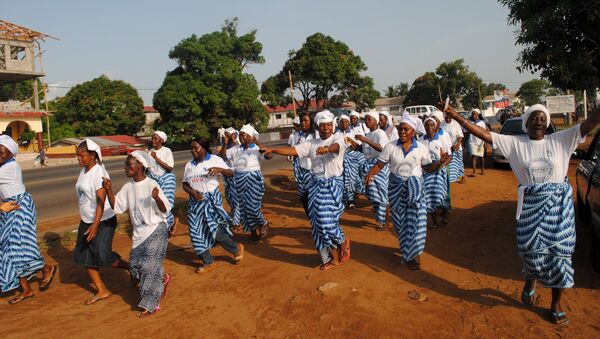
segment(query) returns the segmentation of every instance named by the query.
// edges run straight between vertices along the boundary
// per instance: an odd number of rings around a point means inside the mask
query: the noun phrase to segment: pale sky
[[[125,81],[136,87],[147,105],[151,105],[153,93],[160,87],[166,72],[176,66],[168,57],[169,50],[183,39],[193,34],[201,35],[220,29],[225,19],[239,17],[238,32],[242,34],[252,29],[258,29],[257,38],[263,45],[264,65],[252,65],[248,70],[261,82],[281,69],[290,49],[299,49],[308,36],[318,31],[344,42],[362,58],[368,68],[365,74],[374,78],[376,89],[381,91],[389,85],[404,82],[411,84],[415,78],[428,71],[433,71],[440,63],[460,58],[486,82],[502,82],[515,92],[520,84],[535,77],[529,73],[521,74],[514,68],[520,47],[514,45],[516,28],[507,24],[507,9],[493,0],[415,1],[351,0],[289,1],[283,0],[159,1],[155,0],[139,1],[112,0],[94,1],[41,0],[19,1],[0,0],[1,19],[52,35],[60,40],[49,40],[43,44],[45,70],[54,95],[64,95],[69,87],[105,74],[111,78]]]

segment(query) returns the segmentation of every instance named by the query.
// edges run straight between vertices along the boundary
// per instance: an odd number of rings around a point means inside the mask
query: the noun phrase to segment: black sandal
[[[47,277],[40,282],[39,286],[39,290],[43,292],[44,291],[45,291],[49,288],[52,281],[58,269],[58,266],[56,265],[52,265],[51,267],[51,271],[48,277]]]

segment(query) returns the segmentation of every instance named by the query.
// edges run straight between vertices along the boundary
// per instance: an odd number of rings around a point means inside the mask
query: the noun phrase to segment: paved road
[[[80,169],[77,165],[29,169],[23,171],[23,178],[27,191],[31,193],[36,204],[37,210],[38,224],[58,218],[78,215],[78,207],[75,186]],[[113,187],[120,188],[127,180],[123,170],[124,156],[105,161],[105,166],[113,182]],[[187,151],[174,152],[175,168],[175,173],[177,177],[177,189],[180,190],[185,163],[191,159],[191,153]],[[285,157],[276,156],[271,160],[262,164],[264,173],[282,168],[290,167]],[[271,146],[282,145],[281,141],[276,143],[267,143]]]

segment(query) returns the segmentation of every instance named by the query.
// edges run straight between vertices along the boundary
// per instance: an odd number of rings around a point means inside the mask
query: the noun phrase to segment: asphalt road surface
[[[71,165],[23,170],[23,179],[27,191],[31,193],[36,204],[38,224],[59,218],[78,215],[78,204],[75,189],[75,185],[81,168],[76,164]],[[127,179],[124,173],[124,165],[125,157],[105,160],[105,167],[111,178],[115,192],[125,183]],[[185,164],[192,158],[189,150],[174,152],[175,168],[175,173],[177,177],[177,190],[181,190],[181,181]],[[265,173],[275,170],[289,167],[286,157],[276,156],[271,160],[265,161],[262,168]],[[271,147],[283,145],[284,141],[273,143],[265,143]]]

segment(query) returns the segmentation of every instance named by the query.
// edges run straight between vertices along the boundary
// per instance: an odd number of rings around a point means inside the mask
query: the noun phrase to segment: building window
[[[14,60],[20,60],[20,61],[24,60],[26,55],[25,51],[25,47],[15,46],[10,46],[11,59]]]
[[[276,119],[279,120],[283,117],[282,116],[281,114],[276,114]]]
[[[5,49],[5,45],[1,44],[0,45],[0,69],[4,69],[6,68],[5,61],[5,55],[4,57]]]

